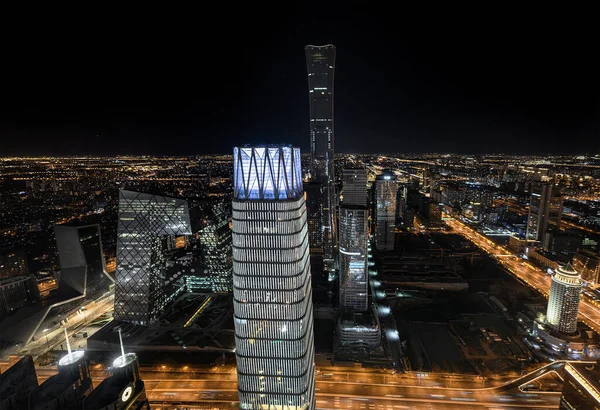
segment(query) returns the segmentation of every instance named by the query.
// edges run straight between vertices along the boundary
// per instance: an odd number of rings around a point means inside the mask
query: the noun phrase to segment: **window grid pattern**
[[[115,319],[137,324],[146,325],[156,319],[173,296],[166,293],[166,254],[172,246],[173,238],[180,235],[192,235],[187,200],[125,190],[121,190],[119,196],[117,251],[117,266],[115,292]]]
[[[358,207],[350,208],[343,205],[340,209],[340,234],[339,253],[340,275],[340,307],[344,309],[348,309],[356,311],[363,311],[367,310],[368,302],[368,285],[367,252],[368,240],[367,236],[368,222],[366,208]]]
[[[569,264],[565,267],[560,267],[552,278],[547,310],[547,322],[557,331],[569,334],[577,332],[577,321],[580,299],[583,283],[578,273]]]
[[[394,175],[377,176],[376,183],[376,215],[375,238],[376,250],[393,250],[395,245],[396,197],[398,189],[397,179]]]
[[[314,386],[314,346],[312,296],[308,246],[307,218],[303,196],[301,190],[293,200],[242,200],[234,199],[232,224],[233,230],[233,275],[234,317],[240,408],[253,409],[274,408],[315,409]]]
[[[311,152],[310,181],[322,184],[320,206],[320,212],[322,219],[322,231],[323,263],[326,270],[333,270],[337,243],[337,230],[335,212],[336,203],[334,157],[334,77],[336,53],[336,48],[332,45],[319,46],[307,45],[305,49],[308,77],[310,124],[310,146]]]

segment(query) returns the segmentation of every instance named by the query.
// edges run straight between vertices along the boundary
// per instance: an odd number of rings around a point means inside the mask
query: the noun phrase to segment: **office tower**
[[[229,212],[227,204],[223,200],[209,204],[204,220],[205,224],[198,232],[198,236],[201,246],[202,253],[209,276],[211,291],[217,293],[230,292],[232,289],[232,260],[231,256],[232,242],[232,234],[229,225]]]
[[[384,173],[376,177],[375,188],[376,186],[375,199],[376,203],[375,212],[375,244],[377,250],[394,250],[395,234],[396,203],[398,186],[396,175],[391,171],[384,171]]]
[[[577,319],[581,292],[583,284],[579,275],[569,263],[565,266],[559,267],[552,278],[547,310],[547,323],[554,329],[560,332],[570,334],[576,332],[577,328]]]
[[[367,258],[368,234],[368,211],[366,205],[366,169],[343,169],[343,176],[343,200],[339,213],[339,261],[340,283],[340,308],[361,311],[367,310],[368,300],[368,281]]]
[[[307,212],[307,219],[309,242],[310,262],[313,280],[319,282],[326,282],[330,278],[323,271],[323,225],[321,201],[322,199],[322,184],[317,182],[303,183],[305,191],[305,197]]]
[[[179,295],[169,293],[166,289],[172,285],[171,281],[176,279],[166,277],[166,262],[168,254],[174,249],[174,237],[180,235],[192,235],[187,200],[125,190],[121,190],[119,196],[116,287],[115,294],[115,319],[136,324],[146,325],[156,320],[166,305]]]
[[[546,182],[533,182],[532,185],[527,230],[526,236],[528,240],[539,241],[543,244],[546,233],[552,226],[559,229],[562,215],[562,196],[558,188]]]
[[[334,45],[316,46],[309,45],[305,47],[308,76],[310,120],[310,144],[311,150],[310,181],[322,183],[322,198],[320,203],[323,227],[323,254],[324,268],[329,271],[335,270],[335,255],[337,244],[337,235],[335,209],[336,203],[334,161],[334,75],[336,50]],[[313,214],[313,209],[308,211]]]
[[[600,409],[600,363],[597,362],[593,364],[585,363],[577,363],[571,362],[565,364],[563,389],[559,409],[562,410],[577,410]]]
[[[98,296],[108,291],[114,281],[106,271],[106,267],[103,250],[99,224],[82,226],[72,226],[56,225],[54,229],[60,264],[60,286],[68,287],[89,298]]]
[[[315,409],[313,314],[308,242],[307,221],[301,176],[300,149],[290,147],[246,147],[234,147],[234,198],[232,203],[233,249],[234,320],[240,409],[277,408]]]
[[[342,204],[361,206],[366,207],[367,205],[367,197],[366,193],[367,185],[367,173],[365,168],[345,168],[343,171],[343,199]]]

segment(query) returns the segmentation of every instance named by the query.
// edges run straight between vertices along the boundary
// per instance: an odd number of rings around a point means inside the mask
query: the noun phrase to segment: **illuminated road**
[[[114,306],[114,293],[113,293],[102,299],[87,303],[85,311],[77,311],[68,317],[67,325],[67,329],[70,337],[80,329],[96,319],[103,314],[111,310]],[[20,354],[27,354],[35,357],[43,354],[55,347],[65,342],[64,335],[64,328],[61,326],[56,326],[46,331],[42,330],[41,336],[27,344],[24,349]],[[76,341],[70,340],[75,345]]]
[[[502,265],[506,269],[521,280],[547,297],[550,289],[551,279],[549,275],[513,254],[506,248],[495,243],[458,220],[449,217],[445,222],[456,232],[472,242],[481,249],[487,253],[495,257]],[[594,330],[600,333],[600,305],[589,298],[584,294],[582,294],[579,310],[580,319]]]
[[[558,361],[543,366],[523,376],[499,386],[475,389],[416,386],[405,379],[387,375],[392,379],[385,384],[352,382],[316,381],[317,409],[334,409],[391,410],[397,408],[422,409],[451,409],[464,405],[471,409],[515,409],[522,408],[537,409],[548,408],[557,409],[560,393],[525,393],[519,390],[519,386],[530,382],[549,372],[561,371],[564,361]],[[204,408],[211,403],[219,403],[231,407],[238,399],[236,377],[233,367],[213,367],[214,371],[226,369],[223,373],[199,374],[186,366],[188,372],[179,372],[161,371],[154,369],[141,371],[141,375],[145,382],[148,397],[154,408],[169,408],[181,404],[190,409],[197,408]],[[105,370],[97,370],[95,365],[91,369],[95,386],[108,375]],[[40,381],[57,372],[54,368],[38,369]],[[361,377],[369,377],[370,371],[357,371]],[[435,373],[427,375],[435,379]],[[398,380],[400,384],[395,384],[392,380]],[[188,378],[192,376],[202,378]]]

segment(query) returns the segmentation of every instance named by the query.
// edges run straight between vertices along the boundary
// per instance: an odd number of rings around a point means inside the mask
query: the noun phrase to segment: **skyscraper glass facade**
[[[322,199],[320,203],[323,223],[323,258],[325,270],[334,270],[337,241],[337,235],[335,211],[335,201],[334,146],[334,78],[336,50],[334,45],[316,46],[309,45],[305,47],[308,76],[310,120],[310,139],[311,159],[310,170],[312,182],[318,182],[322,184]]]
[[[125,190],[121,190],[119,198],[117,252],[117,264],[115,298],[115,319],[142,325],[146,325],[157,319],[164,308],[176,296],[165,289],[174,288],[166,276],[166,265],[167,253],[175,247],[174,236],[192,235],[187,200]]]
[[[366,193],[367,187],[367,172],[365,168],[345,168],[343,171],[343,199],[342,204],[344,204],[367,207],[367,197]]]
[[[366,207],[343,205],[340,209],[340,238],[339,247],[340,289],[340,308],[349,309],[356,311],[367,311],[368,297],[367,246],[368,242],[367,234],[368,230],[368,212]]]
[[[547,310],[547,322],[557,331],[569,334],[577,331],[577,321],[580,298],[583,283],[578,273],[569,264],[558,269],[552,278]]]
[[[386,171],[382,175],[378,175],[376,179],[376,205],[375,242],[377,250],[393,250],[395,245],[395,231],[396,209],[398,185],[396,176],[391,172]]]
[[[205,217],[206,221],[205,225],[198,233],[199,240],[202,248],[202,253],[207,270],[209,274],[210,285],[213,292],[218,293],[230,292],[232,288],[232,234],[229,225],[229,213],[225,202],[218,201],[209,205],[210,209]]]
[[[240,409],[315,409],[313,312],[306,209],[303,195],[299,149],[290,147],[242,147],[234,149],[234,198],[232,203],[234,320]]]
[[[558,188],[547,182],[541,182],[537,181],[532,183],[526,238],[530,240],[543,242],[548,229],[552,227],[560,228],[563,207],[562,202],[562,196]]]

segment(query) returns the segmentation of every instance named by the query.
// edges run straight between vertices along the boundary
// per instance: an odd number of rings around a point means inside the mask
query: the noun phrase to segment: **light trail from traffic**
[[[456,232],[470,241],[478,247],[490,255],[496,258],[503,267],[519,279],[548,298],[551,282],[551,276],[515,255],[506,248],[495,243],[457,219],[451,217],[445,220],[446,224]],[[582,294],[579,310],[580,320],[586,324],[596,332],[600,334],[600,305],[588,297],[584,294]]]

